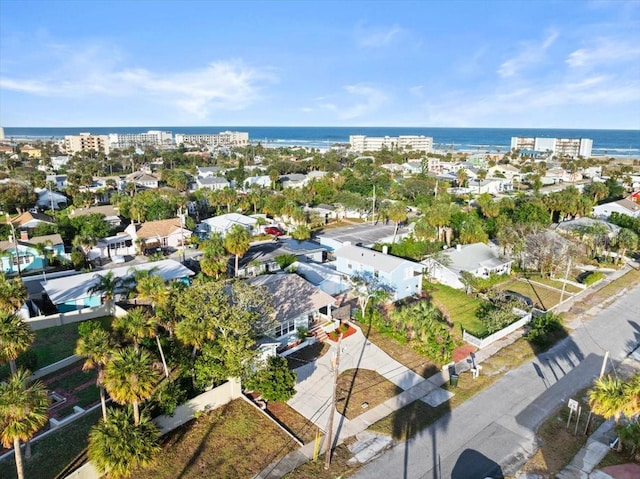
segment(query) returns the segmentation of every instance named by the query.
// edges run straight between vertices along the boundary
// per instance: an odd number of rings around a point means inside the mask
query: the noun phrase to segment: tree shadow
[[[501,466],[478,451],[471,449],[465,449],[458,458],[451,473],[451,479],[484,479],[488,478],[495,479],[503,479],[504,475]]]

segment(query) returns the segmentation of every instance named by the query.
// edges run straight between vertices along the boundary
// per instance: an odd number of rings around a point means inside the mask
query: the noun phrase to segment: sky
[[[113,1],[0,0],[0,125],[5,127],[124,126],[373,126],[640,129],[640,1],[535,0],[361,1]]]

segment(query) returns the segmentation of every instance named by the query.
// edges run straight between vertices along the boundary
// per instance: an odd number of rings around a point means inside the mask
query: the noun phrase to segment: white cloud
[[[500,66],[497,72],[503,78],[515,76],[523,70],[540,63],[544,60],[547,49],[555,42],[559,35],[556,31],[551,31],[542,41],[536,42],[525,42],[521,43],[519,52],[513,57],[503,62]]]
[[[394,25],[390,27],[380,28],[367,27],[365,24],[359,24],[356,28],[355,36],[357,44],[362,47],[380,47],[387,46],[394,42],[404,31],[400,26]]]
[[[0,79],[1,89],[48,97],[66,97],[75,98],[99,94],[109,97],[132,98],[145,101],[167,104],[199,119],[204,119],[215,110],[241,110],[259,100],[261,90],[267,85],[277,80],[270,69],[252,67],[239,60],[212,62],[202,67],[181,71],[154,71],[143,68],[128,68],[121,65],[123,58],[118,53],[95,45],[88,46],[83,50],[68,56],[68,49],[57,45],[51,45],[51,54],[65,58],[64,62],[38,72],[38,80],[16,73],[9,75],[5,71]]]
[[[595,41],[593,46],[589,48],[580,48],[570,53],[565,61],[568,66],[574,68],[586,67],[590,68],[604,64],[608,64],[631,60],[640,58],[640,45],[634,44],[630,44],[627,40],[611,38],[600,38]]]
[[[360,118],[367,114],[372,113],[388,100],[386,95],[381,91],[372,87],[360,84],[344,86],[344,90],[357,100],[359,100],[347,107],[340,110],[339,114],[340,118],[346,120]]]

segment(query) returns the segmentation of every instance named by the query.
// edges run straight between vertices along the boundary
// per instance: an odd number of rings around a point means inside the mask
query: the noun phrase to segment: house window
[[[377,278],[379,277],[379,272],[378,270],[374,270],[373,273],[374,277]]]
[[[352,267],[353,267],[351,263],[348,263],[347,266],[348,269],[352,269]]]
[[[287,320],[289,321],[284,321],[279,324],[275,329],[274,336],[277,338],[285,335],[295,330],[295,321],[293,320]]]
[[[21,265],[27,265],[32,263],[33,261],[33,257],[29,255],[20,255],[20,256],[16,258],[17,257],[13,256],[13,265],[17,267],[18,263]]]

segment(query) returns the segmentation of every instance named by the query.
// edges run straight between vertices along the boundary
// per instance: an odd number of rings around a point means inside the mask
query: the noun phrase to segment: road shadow
[[[477,451],[472,449],[465,449],[458,458],[451,473],[451,479],[484,479],[488,478],[495,479],[503,479],[504,477],[501,466],[494,461]]]

